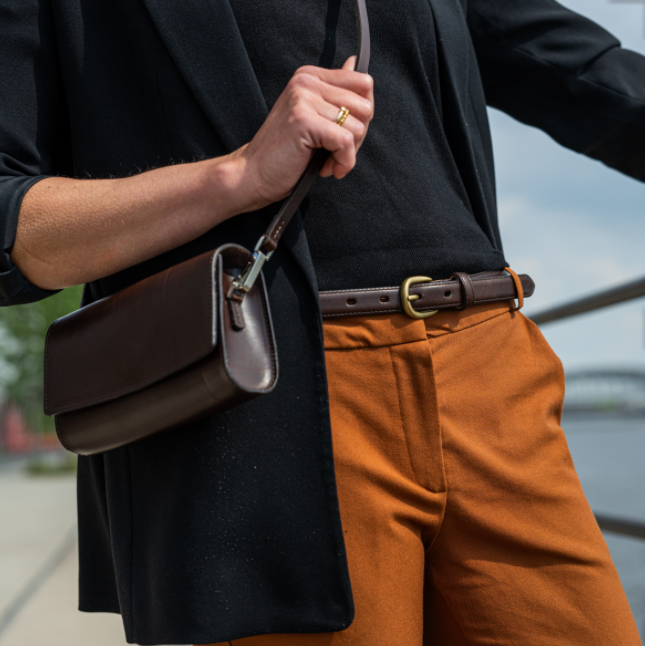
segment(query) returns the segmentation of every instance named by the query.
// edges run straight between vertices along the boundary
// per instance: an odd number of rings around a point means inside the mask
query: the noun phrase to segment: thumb
[[[355,68],[357,58],[354,54],[354,56],[349,57],[345,62],[342,67],[343,70],[349,70],[353,71]]]

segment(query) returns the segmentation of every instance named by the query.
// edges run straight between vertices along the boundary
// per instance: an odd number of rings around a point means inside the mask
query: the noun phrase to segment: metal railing
[[[597,310],[638,298],[645,297],[645,277],[622,284],[573,301],[538,312],[530,317],[536,324],[541,325]],[[602,530],[634,538],[645,540],[645,522],[613,517],[594,513],[599,526]]]
[[[602,530],[640,539],[645,540],[645,522],[616,518],[602,514],[594,513],[599,526]]]
[[[540,325],[600,309],[645,296],[645,276],[643,278],[620,285],[577,300],[542,311],[530,317],[533,322]]]

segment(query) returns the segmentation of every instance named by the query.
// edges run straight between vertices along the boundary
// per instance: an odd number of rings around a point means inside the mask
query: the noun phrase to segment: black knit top
[[[375,82],[375,117],[360,152],[356,168],[343,180],[318,179],[303,207],[306,231],[320,290],[397,285],[410,275],[427,275],[436,279],[448,277],[455,271],[473,272],[500,268],[505,265],[503,254],[486,235],[474,216],[467,189],[451,150],[451,133],[443,118],[442,85],[432,10],[427,0],[371,0],[369,5],[372,40],[371,73]],[[268,107],[272,107],[295,70],[305,63],[337,68],[356,50],[356,24],[352,0],[230,0],[239,28]]]

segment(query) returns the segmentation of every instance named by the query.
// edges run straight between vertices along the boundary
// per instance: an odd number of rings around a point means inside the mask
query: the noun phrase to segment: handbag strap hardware
[[[237,297],[241,297],[250,291],[258,277],[264,265],[271,257],[275,250],[264,252],[262,248],[266,240],[266,236],[262,236],[255,247],[251,258],[244,270],[240,274],[232,283],[227,296],[228,299],[232,299],[237,292]]]
[[[328,158],[330,153],[326,150],[321,148],[316,150],[305,171],[298,181],[293,191],[285,200],[264,234],[256,245],[251,259],[245,268],[232,284],[226,298],[243,299],[244,295],[250,291],[258,277],[264,264],[268,261],[275,250],[284,231],[299,207]],[[355,70],[362,73],[368,73],[370,53],[370,37],[367,11],[365,0],[355,0],[358,28],[358,52]]]

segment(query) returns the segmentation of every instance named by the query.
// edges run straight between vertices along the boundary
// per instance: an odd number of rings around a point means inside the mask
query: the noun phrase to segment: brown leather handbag
[[[225,245],[168,269],[53,322],[47,334],[45,353],[45,414],[54,415],[58,437],[67,449],[85,456],[113,449],[164,431],[172,430],[272,391],[278,380],[278,357],[262,266],[272,256],[284,231],[328,158],[329,152],[318,149],[291,195],[287,198],[252,252],[234,243]],[[360,50],[355,70],[366,74],[369,62],[370,42],[365,0],[356,0]]]

